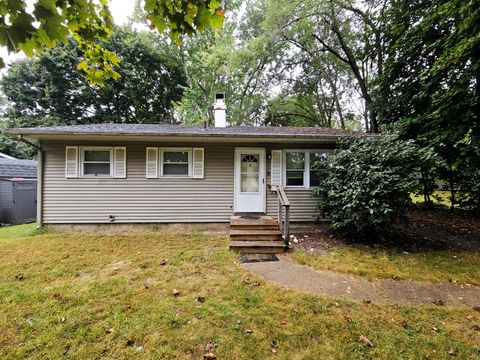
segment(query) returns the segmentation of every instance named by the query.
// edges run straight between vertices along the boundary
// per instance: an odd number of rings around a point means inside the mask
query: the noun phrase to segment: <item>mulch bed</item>
[[[379,234],[376,240],[365,244],[371,246],[390,249],[396,248],[402,251],[407,251],[411,252],[431,250],[460,250],[476,252],[480,251],[480,219],[453,214],[442,210],[429,210],[417,208],[407,210],[407,217],[409,221],[402,224],[397,224]],[[292,228],[292,235],[290,239],[291,246],[315,254],[329,254],[331,249],[342,246],[352,246],[359,243],[331,230],[328,223],[320,223],[322,224],[298,226]]]

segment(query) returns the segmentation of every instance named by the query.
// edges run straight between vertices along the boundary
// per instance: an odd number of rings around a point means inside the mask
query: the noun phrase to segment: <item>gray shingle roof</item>
[[[0,178],[37,178],[37,162],[33,160],[26,160],[14,159],[0,158]]]
[[[152,124],[92,124],[90,125],[56,126],[50,127],[23,128],[10,129],[5,132],[11,135],[27,135],[32,137],[46,135],[97,135],[160,136],[164,135],[179,136],[239,137],[297,137],[299,138],[352,136],[357,133],[340,129],[313,127],[289,127],[243,126],[219,128],[211,127],[206,129],[201,126],[168,125]]]

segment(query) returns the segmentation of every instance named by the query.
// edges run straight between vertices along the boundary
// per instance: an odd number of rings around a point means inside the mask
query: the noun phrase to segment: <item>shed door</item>
[[[235,212],[265,212],[266,195],[265,186],[265,149],[236,148],[235,151]]]
[[[13,223],[20,223],[32,221],[36,220],[36,182],[32,181],[17,181],[13,183]]]

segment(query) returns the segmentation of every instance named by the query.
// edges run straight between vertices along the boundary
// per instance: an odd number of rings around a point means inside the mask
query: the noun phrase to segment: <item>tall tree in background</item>
[[[386,19],[385,12],[389,1],[370,0],[359,2],[347,0],[339,0],[324,2],[312,1],[294,3],[287,1],[277,1],[269,3],[272,9],[268,11],[270,15],[270,26],[276,26],[283,36],[284,41],[292,47],[288,53],[292,60],[304,59],[299,66],[314,69],[317,74],[319,89],[318,93],[323,97],[323,103],[330,105],[318,107],[323,112],[336,111],[337,122],[341,125],[344,121],[343,112],[349,110],[345,105],[341,106],[343,92],[350,98],[350,103],[354,103],[354,97],[350,90],[353,86],[358,92],[364,104],[364,124],[367,131],[378,132],[377,113],[372,101],[373,82],[376,76],[382,73],[384,60],[383,35]],[[279,13],[289,17],[288,22],[280,18]],[[278,7],[283,8],[280,13]]]
[[[379,88],[382,93],[379,100],[383,107],[380,120],[384,124],[390,124],[406,138],[412,138],[424,146],[433,146],[445,161],[445,166],[439,170],[452,192],[452,210],[456,201],[454,196],[456,189],[467,195],[466,201],[480,206],[480,20],[480,3],[476,1],[448,0],[435,1],[425,0],[403,1],[394,2],[389,14],[390,22],[388,34],[388,57],[385,63],[385,71],[379,82]]]
[[[41,124],[43,118],[55,118],[63,124],[71,124],[99,122],[130,123],[174,123],[172,102],[179,100],[182,94],[181,87],[186,83],[177,48],[169,45],[158,36],[151,34],[132,31],[128,28],[117,28],[102,46],[116,53],[123,63],[119,70],[121,77],[104,81],[103,86],[91,85],[77,68],[77,64],[82,57],[74,40],[42,53],[38,59],[19,60],[11,66],[7,74],[1,79],[0,84],[12,106],[8,111],[8,117],[13,118],[28,116],[33,117],[31,125]]]
[[[263,123],[265,112],[265,105],[268,98],[268,89],[271,85],[274,69],[272,65],[278,54],[278,48],[274,37],[262,32],[261,26],[264,18],[265,6],[264,1],[250,1],[246,3],[228,2],[224,29],[216,31],[207,31],[191,39],[187,39],[182,46],[182,52],[186,74],[188,79],[188,87],[184,89],[184,94],[176,109],[183,122],[190,123],[198,123],[202,121],[213,121],[211,110],[215,92],[227,92],[228,122],[233,125],[258,125]],[[243,5],[246,12],[239,11]]]
[[[77,68],[82,54],[73,40],[42,53],[38,58],[18,60],[12,64],[5,75],[0,81],[0,86],[8,101],[3,108],[3,118],[0,124],[0,128],[12,127],[44,126],[111,122],[116,123],[177,123],[173,111],[173,103],[182,97],[182,88],[186,82],[177,47],[169,45],[163,38],[157,35],[133,31],[128,27],[115,29],[110,37],[102,46],[116,53],[122,61],[119,70],[121,78],[105,80],[102,86],[91,84]],[[24,146],[19,146],[9,138],[0,135],[0,150],[19,157],[32,157],[35,151]]]

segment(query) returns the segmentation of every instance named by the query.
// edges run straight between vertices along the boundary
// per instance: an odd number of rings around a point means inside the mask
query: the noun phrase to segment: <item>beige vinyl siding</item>
[[[294,222],[307,221],[317,221],[319,216],[316,210],[316,205],[318,200],[312,197],[312,190],[303,188],[286,188],[285,192],[290,203],[290,220]],[[266,208],[267,215],[274,217],[276,219],[278,216],[278,196],[267,189],[267,201]],[[271,162],[267,159],[267,174],[271,174],[270,170]],[[270,175],[267,175],[266,183],[270,184]]]
[[[290,208],[290,220],[294,222],[307,221],[312,222],[318,220],[319,216],[316,208],[317,200],[311,197],[312,190],[306,189],[301,189],[303,190],[295,189],[291,190],[286,188],[286,194],[291,205]],[[267,215],[270,215],[276,219],[278,215],[278,196],[268,191],[267,196]]]
[[[89,178],[65,179],[65,170],[64,157],[66,143],[45,143],[45,172],[43,214],[45,223],[109,223],[109,215],[114,215],[116,223],[195,222],[215,222],[228,221],[232,212],[233,200],[233,146],[205,146],[205,179],[163,177],[156,179],[147,179],[145,175],[146,157],[146,144],[104,144],[109,145],[127,146],[127,175],[126,179],[112,178]],[[150,144],[147,146],[162,146],[162,144]]]
[[[111,143],[59,142],[49,141],[43,143],[44,157],[43,220],[45,224],[66,223],[109,223],[109,216],[113,215],[115,219],[114,223],[157,223],[188,222],[227,222],[233,213],[234,191],[234,146],[253,146],[248,144],[222,144],[180,143]],[[65,146],[126,146],[127,178],[65,178]],[[181,147],[204,148],[204,179],[159,177],[146,179],[146,147]],[[287,195],[291,203],[291,221],[311,221],[316,219],[315,200],[310,197],[311,191],[306,189],[287,189]],[[277,217],[277,197],[267,189],[267,214]],[[270,160],[267,160],[267,174],[270,170]],[[280,147],[264,146],[267,150]],[[263,147],[260,143],[253,147]]]

